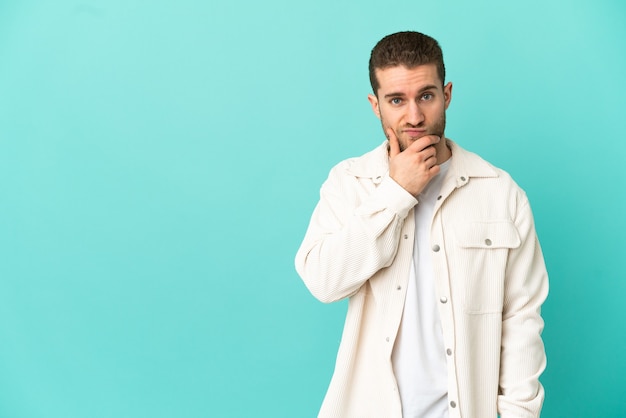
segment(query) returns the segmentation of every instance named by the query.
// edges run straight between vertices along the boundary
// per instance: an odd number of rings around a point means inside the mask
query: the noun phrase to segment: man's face
[[[374,112],[381,121],[384,131],[389,128],[393,129],[400,144],[401,150],[405,149],[413,142],[424,135],[436,135],[443,139],[445,126],[445,112],[449,105],[451,99],[452,83],[444,84],[439,78],[434,64],[416,66],[410,69],[403,66],[398,66],[375,70],[379,86],[377,95],[367,95]]]

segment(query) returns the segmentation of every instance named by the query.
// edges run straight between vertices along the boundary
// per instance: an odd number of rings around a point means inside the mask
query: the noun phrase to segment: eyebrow
[[[400,92],[394,92],[384,95],[384,98],[390,98],[401,97],[405,96],[405,94]],[[438,89],[436,85],[428,85],[423,87],[418,91],[418,94],[422,93],[428,90]]]

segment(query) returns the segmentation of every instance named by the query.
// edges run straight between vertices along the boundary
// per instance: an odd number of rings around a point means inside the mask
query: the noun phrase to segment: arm
[[[539,417],[544,397],[544,389],[538,380],[546,365],[546,357],[541,334],[544,324],[540,314],[541,306],[547,297],[548,289],[548,278],[540,246],[535,231],[532,214],[525,194],[515,223],[522,240],[520,247],[511,251],[507,265],[503,314],[501,353],[500,392],[498,399],[498,410],[503,418],[535,418]]]
[[[389,173],[375,189],[373,184],[364,184],[368,179],[360,179],[348,172],[345,164],[335,167],[321,190],[321,198],[314,212],[304,240],[296,256],[296,269],[313,295],[323,302],[331,302],[353,295],[371,277],[381,269],[389,266],[393,260],[397,251],[402,225],[409,211],[418,202],[415,198],[432,178],[439,172],[434,144],[439,143],[440,137],[428,135],[414,141],[402,152],[399,141],[392,129],[387,129],[389,143]]]
[[[382,181],[362,202],[358,202],[357,191],[363,187],[357,178],[345,172],[345,166],[339,165],[332,170],[320,193],[320,200],[314,211],[303,242],[296,256],[296,269],[312,294],[322,302],[332,302],[352,295],[371,277],[379,270],[390,265],[395,256],[400,238],[401,228],[410,209],[417,203],[416,199],[387,175]]]

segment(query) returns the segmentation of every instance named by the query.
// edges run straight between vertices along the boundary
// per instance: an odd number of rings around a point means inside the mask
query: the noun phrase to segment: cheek
[[[386,124],[391,126],[396,125],[399,121],[400,117],[398,113],[397,109],[387,108],[379,108],[379,112],[380,118],[385,120]]]
[[[444,117],[445,113],[445,107],[443,106],[438,106],[434,108],[428,113],[427,117],[431,122],[432,123],[436,122],[440,120]]]

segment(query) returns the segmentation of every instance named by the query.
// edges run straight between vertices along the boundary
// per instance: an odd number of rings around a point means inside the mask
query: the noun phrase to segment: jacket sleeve
[[[526,197],[523,193],[520,200],[520,207],[515,222],[521,237],[521,246],[511,250],[507,265],[502,325],[500,387],[498,399],[498,410],[502,418],[539,418],[544,398],[544,390],[538,378],[546,367],[546,357],[541,334],[544,324],[541,314],[541,306],[548,295],[548,278],[541,249],[536,235],[532,213]]]
[[[339,300],[356,293],[363,284],[379,270],[389,266],[393,260],[397,251],[402,226],[407,215],[417,200],[388,176],[384,176],[378,186],[361,183],[359,179],[346,171],[345,165],[341,164],[333,169],[320,191],[320,199],[314,211],[304,239],[297,253],[295,261],[297,271],[312,294],[321,301],[327,303]]]

